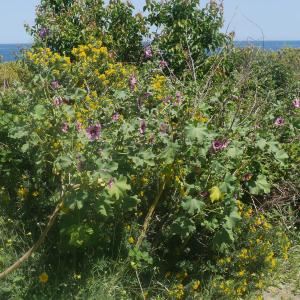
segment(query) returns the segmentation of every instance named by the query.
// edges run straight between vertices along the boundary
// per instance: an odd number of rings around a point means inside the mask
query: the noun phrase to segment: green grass
[[[6,88],[10,86],[14,81],[19,79],[20,67],[21,69],[20,63],[18,62],[8,62],[6,63],[0,63],[0,89]]]

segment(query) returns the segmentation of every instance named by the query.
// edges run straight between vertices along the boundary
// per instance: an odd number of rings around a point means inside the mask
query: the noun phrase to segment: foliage
[[[72,49],[82,44],[87,44],[93,39],[100,39],[109,48],[119,61],[127,61],[138,62],[141,57],[143,46],[142,44],[143,38],[147,33],[147,27],[144,17],[140,14],[133,15],[134,11],[134,6],[129,2],[124,2],[120,0],[110,1],[106,7],[104,1],[100,0],[90,1],[91,0],[79,1],[53,1],[43,0],[37,9],[36,22],[34,28],[28,28],[28,31],[35,37],[35,45],[49,47],[55,51],[69,55]]]
[[[200,8],[200,0],[194,0],[184,1],[178,0],[164,1],[148,0],[144,9],[149,13],[147,18],[150,24],[156,28],[156,32],[153,35],[153,46],[157,48],[160,57],[171,64],[175,74],[182,74],[187,69],[195,78],[196,74],[203,75],[201,65],[209,55],[212,52],[216,51],[219,47],[223,46],[226,40],[226,35],[220,32],[223,22],[223,6],[212,0],[205,9]]]
[[[58,203],[63,203],[58,222],[50,236],[37,270],[31,271],[43,287],[54,281],[53,274],[57,273],[55,255],[66,257],[74,269],[65,266],[67,281],[88,261],[107,260],[113,265],[118,260],[123,267],[118,279],[128,272],[130,278],[136,278],[128,290],[122,282],[112,297],[139,298],[141,288],[151,285],[154,279],[165,284],[168,288],[145,291],[154,299],[198,297],[211,287],[210,296],[215,299],[237,299],[245,296],[255,289],[262,289],[263,276],[270,276],[279,260],[287,258],[290,242],[279,218],[274,218],[267,208],[277,188],[286,184],[298,187],[300,105],[298,75],[286,61],[284,53],[267,53],[251,49],[239,50],[229,46],[217,53],[206,53],[219,47],[225,37],[217,32],[221,24],[221,8],[212,4],[204,9],[198,9],[198,1],[188,1],[188,9],[182,10],[182,1],[172,1],[164,3],[147,2],[148,21],[142,17],[133,21],[131,5],[113,1],[106,8],[101,1],[43,1],[33,31],[36,35],[36,43],[24,56],[20,81],[0,93],[0,205],[3,217],[23,226],[35,241],[40,233],[40,226]],[[183,55],[185,47],[173,51],[175,42],[185,44],[179,32],[190,27],[191,40],[196,43],[196,36],[201,35],[201,43],[191,51],[194,68]],[[142,33],[135,27],[149,24],[161,27],[164,34],[158,35],[142,54]],[[290,189],[288,208],[292,211],[299,205],[299,194]],[[120,34],[118,20],[128,19],[129,34]],[[92,270],[84,269],[83,280],[90,281]],[[92,17],[96,19],[97,28],[88,26]],[[170,15],[178,21],[167,27]],[[4,258],[3,268],[13,260]],[[161,59],[161,51],[165,51],[167,61]],[[111,287],[118,286],[112,278]],[[203,22],[207,31],[199,27]]]

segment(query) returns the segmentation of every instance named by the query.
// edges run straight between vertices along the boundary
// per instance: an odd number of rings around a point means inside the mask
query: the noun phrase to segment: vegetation
[[[204,8],[199,8],[199,1],[170,0],[165,2],[146,1],[145,16],[133,14],[133,5],[116,0],[105,6],[102,1],[43,0],[37,11],[36,25],[28,30],[36,37],[33,47],[24,54],[23,60],[13,65],[18,75],[0,94],[0,242],[0,268],[4,271],[33,245],[33,250],[23,257],[24,263],[7,270],[14,272],[0,274],[0,296],[4,299],[137,299],[262,299],[263,291],[282,270],[292,267],[291,261],[297,261],[299,236],[299,129],[300,125],[299,70],[290,61],[299,61],[299,51],[287,50],[275,53],[251,49],[235,49],[230,37],[219,32],[222,25],[222,6],[213,1]]]

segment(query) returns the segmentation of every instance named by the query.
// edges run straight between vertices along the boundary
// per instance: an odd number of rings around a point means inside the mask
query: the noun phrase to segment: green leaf
[[[267,179],[265,175],[259,175],[256,180],[256,181],[250,184],[250,193],[256,195],[263,194],[263,193],[267,194],[270,193],[270,185],[267,181]]]
[[[186,127],[185,132],[186,130],[186,135],[188,140],[196,140],[201,143],[202,143],[207,136],[208,136],[207,127],[204,125],[198,125],[195,127],[194,125],[190,125]]]
[[[138,204],[142,201],[137,197],[139,196],[130,196],[132,197],[125,198],[123,202],[123,205],[122,206],[124,211],[131,211],[136,209]]]
[[[267,144],[267,141],[264,139],[260,139],[256,142],[256,146],[261,150],[264,150]]]
[[[9,137],[15,139],[20,139],[28,135],[28,131],[24,129],[26,128],[24,127],[15,127],[17,128],[12,128],[9,133]]]
[[[187,211],[189,214],[193,214],[198,213],[204,208],[205,204],[203,201],[190,197],[188,197],[186,201],[183,203],[182,204],[183,209]]]
[[[126,191],[130,190],[131,188],[132,187],[128,184],[127,183],[127,179],[124,177],[120,177],[118,180],[114,181],[111,187],[107,187],[108,192],[111,197],[115,197],[118,200],[123,197],[126,193]]]
[[[171,142],[169,140],[165,150],[161,153],[160,157],[164,159],[166,164],[171,164],[173,163],[177,152],[178,152],[179,146],[177,142]]]
[[[40,120],[44,118],[44,116],[47,112],[47,110],[44,105],[38,104],[40,105],[36,105],[34,108],[34,115],[33,113],[34,118]]]
[[[242,154],[243,156],[243,148],[242,150],[241,145],[231,145],[227,152],[227,155],[231,158],[237,158],[241,156]]]
[[[196,227],[194,222],[195,221],[191,219],[184,216],[181,216],[177,218],[171,226],[171,230],[174,235],[178,235],[182,237],[187,237],[193,233],[196,229]]]

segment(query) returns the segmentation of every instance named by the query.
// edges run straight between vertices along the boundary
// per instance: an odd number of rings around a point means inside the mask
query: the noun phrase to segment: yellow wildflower
[[[200,286],[200,281],[198,280],[196,280],[193,284],[192,286],[193,290],[197,290]]]
[[[28,189],[22,186],[18,189],[17,193],[20,198],[24,198],[26,197],[28,193]]]
[[[134,244],[135,241],[133,237],[132,236],[128,238],[129,245],[130,244]]]
[[[34,191],[32,194],[32,196],[36,197],[39,196],[39,192],[38,191]]]
[[[39,281],[42,283],[47,283],[49,278],[48,274],[45,272],[43,272],[39,277]]]

